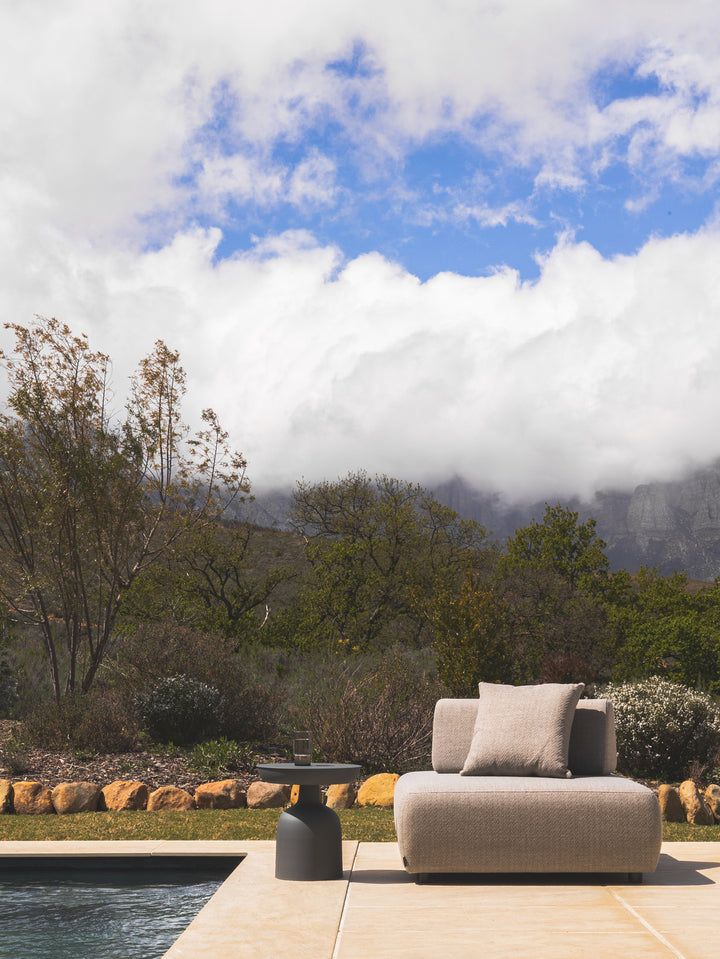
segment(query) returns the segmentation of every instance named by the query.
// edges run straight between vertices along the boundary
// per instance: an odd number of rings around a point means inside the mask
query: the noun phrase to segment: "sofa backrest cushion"
[[[574,775],[605,775],[614,771],[617,758],[613,704],[608,700],[580,700],[577,705],[571,731],[569,750],[569,768]],[[441,699],[436,704],[434,718],[432,749],[433,768],[436,772],[457,773],[463,768],[472,742],[478,707],[478,699]]]
[[[479,687],[479,702],[473,737],[467,758],[459,774],[480,776],[495,775],[557,777],[565,778],[571,775],[568,765],[570,733],[577,703],[585,687],[583,683],[569,684],[547,683],[520,686],[480,682]]]

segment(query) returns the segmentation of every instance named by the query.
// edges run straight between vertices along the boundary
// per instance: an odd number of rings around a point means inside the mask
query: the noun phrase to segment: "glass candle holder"
[[[312,740],[310,731],[304,730],[294,731],[293,746],[293,754],[295,765],[310,765],[312,758]]]

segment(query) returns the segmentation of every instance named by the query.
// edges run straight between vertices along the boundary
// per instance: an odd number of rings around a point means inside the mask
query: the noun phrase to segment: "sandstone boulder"
[[[713,813],[716,821],[720,821],[720,786],[713,784],[707,787],[704,794],[705,801]]]
[[[225,781],[212,782],[199,785],[195,791],[195,802],[198,809],[234,809],[244,807],[246,803],[246,794],[238,780],[223,780]]]
[[[65,814],[96,811],[100,796],[100,789],[96,784],[85,782],[75,782],[73,783],[61,783],[52,789],[52,802],[56,813]]]
[[[188,792],[180,788],[173,786],[162,786],[150,793],[148,800],[147,807],[148,811],[169,810],[180,810],[184,811],[196,808],[194,799]]]
[[[143,810],[147,808],[149,793],[148,787],[143,783],[136,781],[128,781],[120,780],[112,783],[102,789],[99,808],[115,811],[133,810]]]
[[[683,806],[685,810],[687,822],[694,825],[712,825],[715,821],[714,816],[711,809],[700,794],[695,783],[691,780],[686,780],[679,786],[679,795]]]
[[[373,806],[387,808],[392,808],[394,804],[394,794],[395,786],[399,778],[399,774],[382,773],[370,777],[362,784],[358,792],[357,801],[359,806]]]
[[[0,814],[7,814],[13,812],[13,786],[11,780],[0,779]]]
[[[357,798],[358,791],[354,784],[349,783],[345,784],[333,784],[328,787],[326,799],[326,803],[329,808],[337,810],[349,809],[353,806]]]
[[[19,814],[50,814],[55,812],[52,800],[52,791],[39,782],[23,781],[13,784],[13,801],[15,812]]]
[[[663,821],[670,822],[684,822],[686,818],[678,789],[670,785],[664,784],[659,786],[658,797]]]
[[[284,806],[288,803],[291,791],[289,786],[258,781],[253,783],[248,787],[247,794],[247,807],[256,809],[277,808]]]

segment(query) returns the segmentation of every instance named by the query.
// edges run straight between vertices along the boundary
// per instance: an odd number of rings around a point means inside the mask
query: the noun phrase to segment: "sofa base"
[[[662,840],[662,825],[659,804],[654,793],[640,784],[615,776],[579,776],[567,779],[531,777],[475,777],[449,773],[421,772],[404,774],[397,783],[395,793],[395,818],[399,850],[407,871],[412,874],[463,873],[623,873],[627,876],[653,872],[658,862]]]
[[[456,873],[452,874],[416,873],[411,875],[416,885],[430,884],[436,877],[440,879],[447,875],[454,876],[460,875]],[[604,875],[611,875],[614,879],[617,875],[617,882],[621,882],[625,881],[629,884],[642,884],[643,880],[643,873],[621,873],[619,874],[601,874]],[[469,873],[464,875],[473,875]],[[484,874],[476,874],[481,876]],[[496,873],[495,876],[500,875]]]

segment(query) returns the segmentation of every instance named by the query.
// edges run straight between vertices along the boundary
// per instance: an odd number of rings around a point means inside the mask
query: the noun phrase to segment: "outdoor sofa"
[[[641,784],[613,774],[617,762],[613,704],[607,700],[579,700],[583,685],[550,684],[520,687],[480,683],[479,699],[441,699],[435,707],[432,746],[432,770],[406,773],[397,781],[394,804],[399,851],[405,867],[420,882],[433,873],[623,873],[633,882],[656,869],[662,840],[661,814],[656,794]]]

